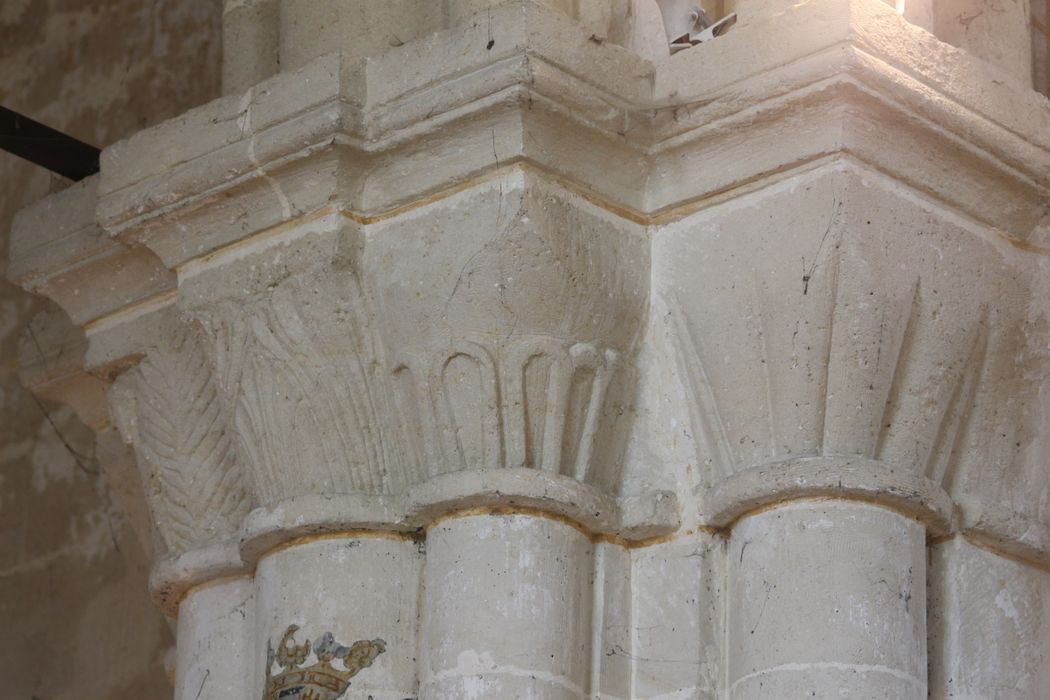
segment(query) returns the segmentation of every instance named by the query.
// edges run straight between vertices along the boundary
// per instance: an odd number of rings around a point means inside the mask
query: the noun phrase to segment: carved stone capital
[[[930,524],[934,532],[988,528],[983,507],[955,510],[949,495],[959,503],[1019,503],[1027,498],[1022,487],[1009,496],[1009,483],[1037,483],[1040,423],[1045,420],[1037,385],[1024,377],[1044,375],[1050,358],[1031,341],[1045,336],[1044,313],[1038,258],[910,193],[894,181],[847,163],[817,169],[785,186],[772,186],[669,225],[654,247],[654,265],[664,271],[655,290],[683,379],[702,472],[703,521],[722,526],[751,509],[789,498],[837,495],[892,504]],[[1007,480],[990,489],[989,469]],[[723,235],[732,226],[748,231],[747,237]],[[1033,524],[1046,516],[1032,510],[1029,517]]]
[[[478,3],[486,20],[431,28],[425,16],[412,17],[415,40],[368,57],[338,42],[334,53],[299,56],[276,75],[105,149],[101,176],[23,213],[16,230],[12,276],[59,302],[86,331],[85,366],[108,390],[118,424],[138,454],[151,509],[168,553],[154,580],[165,605],[218,572],[250,571],[264,553],[293,538],[346,531],[413,533],[454,512],[510,506],[569,520],[595,538],[645,540],[685,529],[723,529],[765,506],[809,497],[866,500],[917,518],[935,535],[964,531],[1020,556],[1046,561],[1050,553],[1046,502],[1047,234],[1050,114],[1044,99],[909,23],[881,0],[814,0],[746,21],[712,43],[652,61],[595,34],[582,14],[573,20],[552,3]],[[319,3],[347,19],[350,1]]]
[[[252,503],[230,417],[196,329],[173,318],[143,351],[143,359],[118,377],[110,391],[110,400],[117,423],[126,440],[135,447],[154,521],[167,551],[175,554],[233,537]]]

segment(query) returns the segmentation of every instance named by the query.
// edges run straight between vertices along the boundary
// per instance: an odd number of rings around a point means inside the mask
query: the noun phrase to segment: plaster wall
[[[1050,2],[1043,0],[1037,0],[1032,3],[1033,78],[1036,89],[1046,95],[1050,95]]]
[[[173,639],[167,624],[150,602],[147,591],[147,554],[131,531],[102,471],[93,433],[67,408],[38,402],[16,377],[19,338],[37,313],[53,306],[6,281],[0,281],[0,622],[0,674],[3,697],[24,700],[160,699],[171,695],[162,660]],[[220,3],[196,0],[4,0],[0,5],[0,103],[101,147],[215,97],[219,85]],[[10,227],[15,211],[68,183],[14,156],[0,152],[0,269],[6,270]]]

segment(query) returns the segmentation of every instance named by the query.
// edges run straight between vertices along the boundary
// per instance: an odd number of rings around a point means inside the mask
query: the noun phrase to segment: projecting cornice
[[[1050,165],[1050,110],[1045,99],[994,68],[914,27],[877,0],[813,0],[777,17],[740,28],[711,43],[653,63],[589,36],[563,16],[527,2],[510,2],[491,12],[491,23],[448,30],[363,62],[328,55],[295,72],[278,75],[242,95],[219,100],[105,150],[99,221],[122,239],[147,242],[171,268],[246,235],[338,200],[350,214],[368,221],[521,160],[562,179],[640,221],[672,219],[770,175],[838,154],[850,155],[1023,242],[1045,216]],[[222,230],[190,244],[176,233],[175,221]],[[920,48],[923,64],[910,60]]]
[[[148,248],[127,245],[111,237],[96,224],[95,217],[98,200],[98,176],[91,176],[18,212],[13,224],[7,277],[25,289],[50,298],[60,305],[76,326],[84,326],[98,318],[172,290],[176,287],[176,276]]]
[[[75,233],[64,223],[48,228],[29,218],[15,228],[28,232],[14,240],[11,278],[57,300],[81,324],[174,288],[172,270],[231,243],[333,205],[345,216],[363,223],[394,215],[422,199],[441,197],[518,161],[539,169],[604,206],[641,223],[669,222],[787,172],[838,157],[851,157],[927,193],[1023,247],[1046,215],[1050,159],[1050,110],[1042,97],[986,64],[908,24],[879,1],[805,2],[790,13],[734,31],[711,43],[654,63],[617,46],[594,41],[561,15],[528,3],[512,2],[491,13],[492,49],[487,49],[489,26],[453,29],[366,61],[348,62],[338,55],[322,57],[300,71],[276,76],[242,95],[224,98],[106,149],[101,185],[91,180],[29,210],[84,222]],[[94,226],[95,188],[101,193],[97,217],[116,241]],[[145,243],[163,262],[141,248],[120,246],[117,241]],[[386,79],[391,65],[400,66],[396,85]],[[908,60],[919,48],[926,59],[920,66]],[[434,76],[434,52],[445,57]],[[111,284],[113,271],[124,276],[119,285]]]

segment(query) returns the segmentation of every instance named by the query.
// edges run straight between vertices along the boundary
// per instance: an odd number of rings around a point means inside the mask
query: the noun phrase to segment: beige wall
[[[1033,76],[1036,89],[1046,95],[1050,95],[1050,0],[1032,0],[1033,58]]]
[[[15,374],[17,341],[28,321],[46,305],[0,277],[0,630],[0,696],[24,700],[169,698],[171,691],[163,672],[163,657],[172,640],[167,624],[148,600],[144,558],[126,526],[95,461],[93,434],[64,408],[49,405],[53,428],[30,394],[21,387]],[[102,146],[213,98],[219,90],[221,0],[2,0],[0,10],[0,103]],[[43,170],[0,152],[0,272],[7,267],[7,237],[14,212],[62,184]],[[75,459],[55,431],[82,457]]]

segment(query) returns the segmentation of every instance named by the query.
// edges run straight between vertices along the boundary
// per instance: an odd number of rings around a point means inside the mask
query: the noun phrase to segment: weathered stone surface
[[[260,82],[106,149],[95,212],[112,245],[149,252],[177,281],[173,291],[131,306],[112,295],[113,311],[89,322],[83,365],[104,381],[120,431],[138,453],[162,545],[152,579],[156,601],[171,613],[193,604],[220,577],[251,578],[254,591],[252,696],[272,696],[299,677],[355,698],[743,698],[820,697],[922,698],[927,695],[926,538],[963,535],[1036,568],[1049,561],[1047,243],[1050,109],[1020,82],[915,26],[881,0],[736,3],[740,25],[715,41],[668,56],[649,49],[641,3],[479,2],[374,7],[350,0],[280,3],[280,73],[259,57]],[[262,6],[228,5],[230,21],[263,22]],[[184,674],[205,677],[208,663],[190,654]],[[957,664],[957,644],[931,663]],[[957,575],[948,562],[931,591]]]
[[[833,697],[839,695],[873,698],[926,698],[925,534],[920,524],[877,506],[836,502],[802,501],[770,509],[746,518],[733,529],[727,552],[727,698]]]
[[[83,325],[115,311],[175,289],[175,274],[162,265],[154,253],[143,247],[130,247],[115,241],[95,224],[98,177],[92,176],[19,212],[11,227],[24,233],[13,237],[10,255],[15,262],[7,270],[8,277],[26,289],[51,298],[59,303],[75,324]]]
[[[278,72],[280,65],[279,47],[280,27],[280,0],[223,0],[222,29],[223,56],[222,67],[222,86],[224,94],[240,93]]]
[[[930,699],[952,698],[971,699],[993,697],[1035,698],[1044,692],[1050,680],[1045,654],[1050,637],[1050,573],[997,555],[958,537],[931,546],[929,575],[930,645]]]
[[[175,700],[220,700],[233,697],[249,698],[256,665],[253,644],[255,620],[254,591],[251,579],[243,576],[218,580],[193,591],[180,606],[177,634],[179,641],[175,665],[176,671]],[[221,665],[214,664],[212,660],[221,655],[224,661]]]
[[[593,546],[586,536],[567,524],[525,516],[492,516],[483,515],[444,520],[429,530],[424,586],[420,696],[428,700],[453,697],[532,697],[566,700],[583,696],[589,679],[587,670],[592,653]]]
[[[301,631],[300,640],[315,640],[330,632],[338,643],[348,646],[358,640],[380,639],[386,648],[368,669],[353,680],[347,698],[361,700],[371,696],[378,700],[412,697],[416,694],[417,621],[421,596],[420,577],[423,560],[418,544],[410,538],[348,534],[343,537],[317,539],[275,551],[261,560],[255,575],[258,624],[255,635],[256,685],[251,697],[262,697],[268,644],[275,648],[289,625],[296,625]]]
[[[127,441],[136,447],[146,493],[152,512],[167,550],[175,553],[232,536],[251,506],[251,496],[242,473],[241,458],[236,450],[230,420],[201,344],[192,329],[176,326],[153,345],[144,360],[132,370],[122,375],[111,392],[118,424]]]
[[[624,639],[604,641],[600,668],[620,669],[633,683],[621,691],[614,686],[602,692],[612,697],[651,699],[670,697],[712,699],[725,697],[725,641],[726,541],[718,535],[702,531],[666,542],[630,550],[631,562],[626,590],[616,591],[626,596],[628,608],[605,607],[604,623],[609,630],[623,631]],[[621,572],[615,559],[609,559],[605,569],[612,574]],[[622,617],[629,617],[630,625],[622,625]]]

